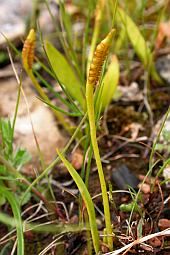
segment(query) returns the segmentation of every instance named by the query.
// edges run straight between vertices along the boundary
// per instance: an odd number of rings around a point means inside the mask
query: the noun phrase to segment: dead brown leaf
[[[81,169],[83,162],[83,154],[82,152],[79,148],[75,150],[72,154],[71,158],[71,162],[74,168],[77,170]]]
[[[166,37],[169,38],[170,38],[170,21],[166,22],[164,22],[160,23],[159,27],[158,28],[158,32],[156,40],[155,47],[156,50],[160,49],[162,45],[164,40]]]

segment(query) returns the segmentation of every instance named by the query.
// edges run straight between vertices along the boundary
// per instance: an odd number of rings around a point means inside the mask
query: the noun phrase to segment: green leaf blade
[[[97,101],[97,111],[101,109],[102,112],[109,104],[112,100],[114,96],[118,84],[119,78],[119,63],[117,58],[115,54],[114,56],[113,54],[111,62],[105,75],[103,79],[101,87],[100,87],[98,96]]]
[[[99,251],[99,238],[96,221],[94,206],[92,200],[92,199],[82,179],[77,172],[73,167],[59,151],[57,151],[58,155],[63,163],[69,172],[76,184],[82,196],[86,206],[89,217],[89,220],[92,237],[94,246],[94,248],[97,255]]]
[[[145,38],[143,36],[137,26],[131,18],[127,15],[123,9],[119,7],[117,10],[117,13],[116,18],[118,23],[122,22],[125,29],[128,37],[137,55],[143,64],[146,70],[150,65],[150,69],[151,75],[155,81],[156,80],[158,83],[162,83],[162,81],[158,74],[157,74],[154,63],[153,62],[153,58],[152,53],[146,42]]]
[[[21,217],[21,214],[19,206],[15,197],[9,190],[2,186],[0,186],[0,193],[4,195],[10,204],[14,215],[14,217],[17,223],[16,227],[17,237],[17,255],[24,255],[24,240],[23,229]]]
[[[45,45],[45,49],[49,60],[55,74],[60,83],[64,85],[66,89],[73,98],[77,100],[80,104],[82,107],[84,104],[84,100],[82,90],[83,87],[81,83],[77,77],[67,61],[63,55],[55,48],[53,46],[50,42],[47,41]]]
[[[123,9],[119,8],[118,9],[118,17],[121,21],[125,27],[127,34],[135,50],[135,51],[145,67],[148,65],[151,54],[149,47],[147,45],[145,40],[140,32],[138,28],[131,18],[125,13]]]

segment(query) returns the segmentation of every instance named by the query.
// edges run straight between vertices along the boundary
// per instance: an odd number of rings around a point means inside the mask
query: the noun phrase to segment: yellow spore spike
[[[24,43],[22,53],[22,58],[23,64],[25,69],[30,70],[28,69],[32,69],[32,67],[34,59],[34,55],[35,45],[36,35],[34,29],[31,29]]]
[[[116,29],[112,29],[104,39],[98,44],[94,53],[92,61],[90,67],[89,71],[88,80],[89,84],[93,85],[94,86],[97,84],[99,79],[103,63],[105,60],[107,56],[112,40],[115,30]]]

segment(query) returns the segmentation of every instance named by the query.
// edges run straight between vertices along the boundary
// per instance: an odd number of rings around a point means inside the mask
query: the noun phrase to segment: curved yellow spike
[[[89,71],[88,80],[89,84],[93,85],[94,86],[96,85],[99,79],[103,63],[107,56],[109,48],[111,44],[113,36],[115,32],[115,29],[112,29],[104,39],[98,44],[94,53],[92,61],[90,67]]]
[[[34,29],[31,29],[24,43],[22,53],[22,59],[24,67],[27,70],[32,69],[32,67],[34,59],[34,55],[35,45],[36,35]]]

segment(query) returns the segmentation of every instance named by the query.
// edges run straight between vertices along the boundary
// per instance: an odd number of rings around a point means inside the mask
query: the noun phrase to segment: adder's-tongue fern
[[[23,66],[25,70],[30,78],[34,86],[41,97],[42,99],[50,105],[51,103],[51,101],[43,90],[36,78],[32,70],[34,58],[34,54],[36,39],[36,34],[34,30],[35,29],[31,29],[24,43],[22,51],[22,58]],[[72,134],[72,132],[69,123],[65,119],[62,113],[53,109],[52,109],[56,117],[66,130],[71,134]]]
[[[91,65],[90,66],[88,80],[89,84],[94,85],[96,85],[98,82],[100,75],[103,63],[105,60],[107,56],[112,40],[115,31],[113,28],[108,35],[107,34],[106,38],[101,41],[96,48],[96,50],[95,50]]]
[[[97,140],[96,133],[95,117],[94,108],[94,97],[93,92],[94,88],[98,82],[99,80],[100,75],[103,63],[107,56],[109,48],[110,47],[114,32],[114,28],[111,31],[101,43],[97,46],[90,68],[86,86],[86,99],[88,116],[89,120],[90,132],[91,140],[93,148],[95,158],[98,171],[100,182],[102,193],[104,212],[105,218],[107,239],[107,243],[111,251],[113,248],[113,238],[111,222],[109,203],[107,192],[106,184],[104,175],[101,162]]]

